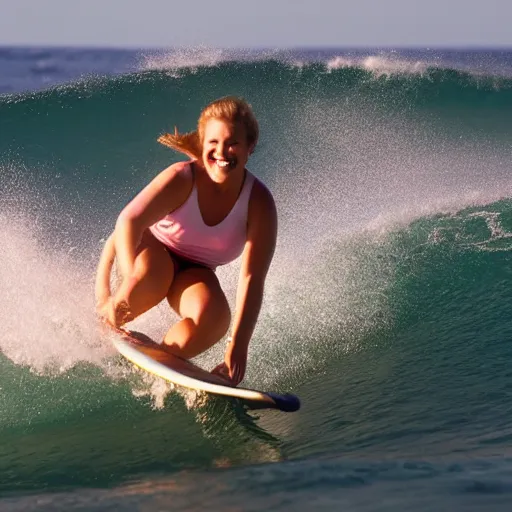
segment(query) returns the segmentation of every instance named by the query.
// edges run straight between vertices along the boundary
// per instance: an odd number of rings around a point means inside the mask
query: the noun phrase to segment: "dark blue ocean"
[[[512,50],[353,49],[224,51],[205,48],[150,51],[61,48],[0,48],[0,509],[11,511],[49,510],[184,511],[194,510],[287,511],[510,511],[512,503]],[[193,129],[200,110],[211,100],[233,93],[249,100],[260,122],[261,140],[248,166],[273,191],[279,212],[279,242],[265,291],[265,301],[251,345],[245,386],[298,394],[304,404],[298,413],[247,412],[241,404],[173,388],[124,362],[98,328],[94,313],[93,285],[96,260],[121,208],[159,171],[181,157],[155,141],[163,131]],[[159,339],[175,319],[164,304],[134,322],[132,327]],[[233,306],[238,268],[238,262],[219,270],[220,280]],[[199,358],[197,363],[209,369],[222,360],[221,344]]]

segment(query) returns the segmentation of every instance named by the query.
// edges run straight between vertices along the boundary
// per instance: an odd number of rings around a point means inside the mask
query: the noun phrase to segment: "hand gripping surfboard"
[[[300,408],[300,401],[297,396],[290,394],[281,394],[231,386],[224,378],[206,371],[189,361],[171,354],[163,349],[146,335],[133,331],[117,330],[113,340],[114,345],[118,352],[135,365],[144,370],[179,386],[216,395],[240,399],[251,409],[275,409],[285,412],[294,412]]]

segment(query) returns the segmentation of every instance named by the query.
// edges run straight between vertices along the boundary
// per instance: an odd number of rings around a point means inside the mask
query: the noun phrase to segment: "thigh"
[[[149,230],[146,230],[143,235],[141,241],[137,247],[134,268],[134,273],[137,278],[146,278],[151,280],[156,286],[160,285],[168,291],[174,275],[174,262],[166,247],[153,236]]]
[[[134,268],[134,275],[132,279],[124,280],[116,295],[117,301],[124,301],[128,303],[133,315],[137,316],[156,305],[167,296],[174,277],[174,263],[165,246],[153,237],[150,232],[146,230],[137,249]]]
[[[205,267],[191,267],[177,274],[167,296],[170,306],[183,318],[190,318],[198,328],[198,335],[204,338],[219,340],[226,332],[229,327],[231,316],[229,305],[216,275],[212,270]]]

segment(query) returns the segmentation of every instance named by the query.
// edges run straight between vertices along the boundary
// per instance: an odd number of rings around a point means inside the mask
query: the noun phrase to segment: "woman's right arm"
[[[130,277],[133,273],[137,247],[140,242],[143,233],[146,229],[185,202],[192,188],[192,177],[190,172],[186,172],[186,167],[191,165],[187,162],[179,162],[164,170],[131,201],[123,210],[117,220],[114,235],[114,246],[118,265],[123,278]]]

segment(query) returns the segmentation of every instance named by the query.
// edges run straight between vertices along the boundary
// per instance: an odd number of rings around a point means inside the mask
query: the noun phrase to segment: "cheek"
[[[247,148],[240,148],[237,152],[237,157],[241,160],[247,161],[250,155],[250,154]]]

